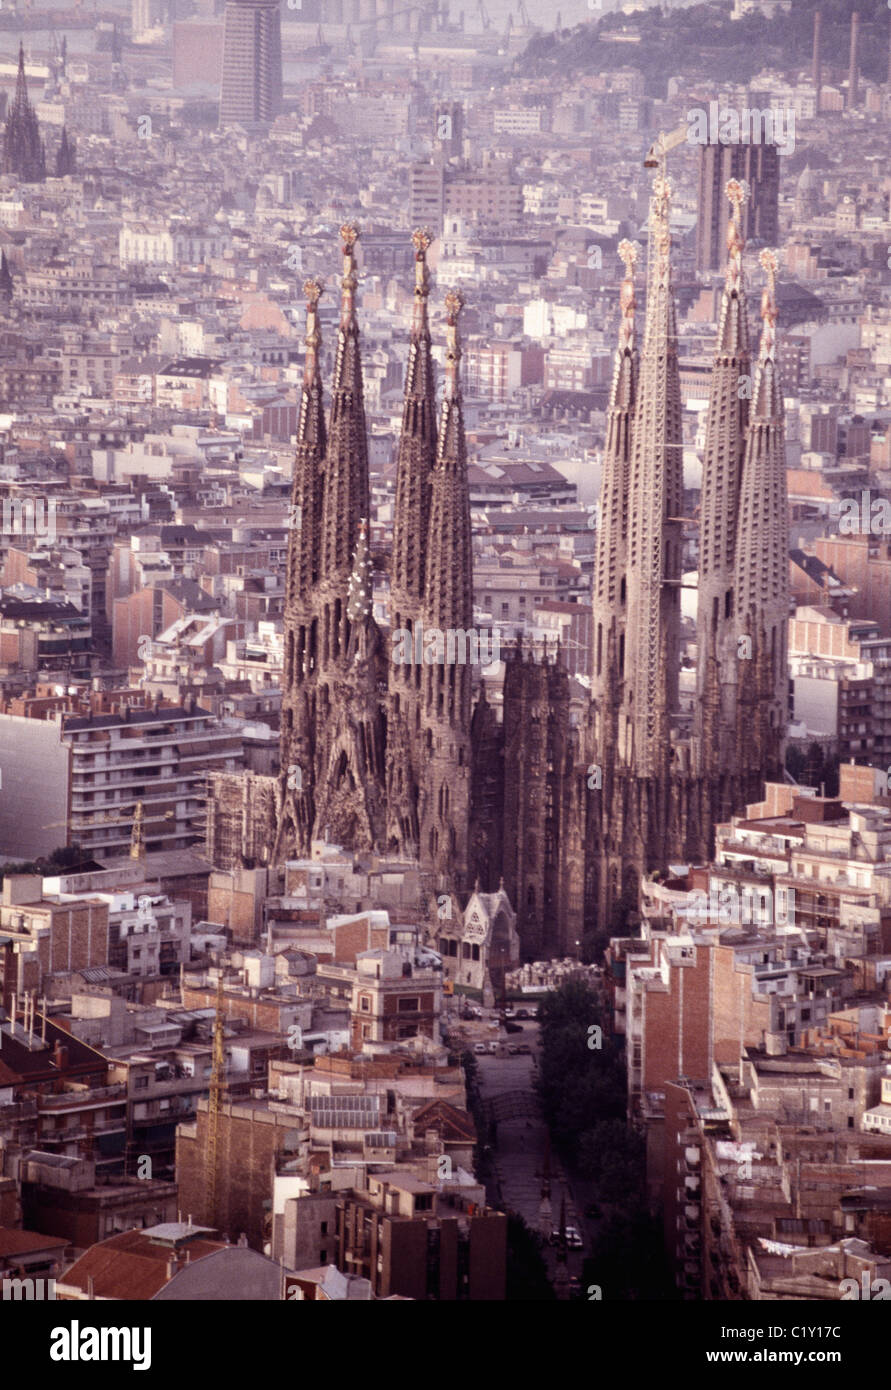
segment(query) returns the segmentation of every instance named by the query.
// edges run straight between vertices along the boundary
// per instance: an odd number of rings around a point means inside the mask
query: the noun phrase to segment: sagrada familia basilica
[[[619,331],[607,417],[593,583],[593,654],[589,688],[582,691],[564,665],[516,647],[505,663],[501,709],[488,697],[477,667],[440,650],[421,660],[393,660],[395,632],[468,633],[473,625],[473,556],[461,379],[460,293],[447,293],[444,387],[438,407],[429,320],[428,232],[414,232],[415,280],[388,580],[388,627],[374,617],[370,481],[357,305],[356,226],[341,228],[343,263],[334,373],[326,412],[320,366],[319,281],[307,281],[306,353],[290,511],[280,775],[240,777],[236,806],[216,808],[251,829],[241,837],[242,863],[306,857],[313,841],[324,838],[358,852],[418,864],[432,899],[447,893],[463,904],[474,885],[508,894],[526,959],[571,953],[575,942],[632,899],[640,876],[674,863],[704,862],[710,857],[714,825],[761,795],[763,781],[782,777],[787,685],[788,551],[783,404],[777,373],[775,256],[764,251],[760,343],[751,340],[742,262],[742,185],[732,180],[726,270],[707,414],[699,523],[696,697],[692,713],[680,709],[683,507],[681,398],[669,231],[671,189],[663,171],[654,181],[649,212],[645,315],[642,335],[636,311],[636,247],[623,241]]]

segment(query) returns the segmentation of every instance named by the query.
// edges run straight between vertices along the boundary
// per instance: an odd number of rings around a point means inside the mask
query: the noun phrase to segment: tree
[[[677,1298],[665,1257],[661,1223],[649,1214],[643,1205],[633,1205],[625,1212],[613,1214],[602,1223],[595,1237],[591,1257],[585,1261],[581,1280],[583,1293],[590,1283],[599,1286],[604,1301],[630,1301],[670,1299]]]
[[[55,870],[69,869],[83,862],[88,857],[80,846],[76,844],[69,846],[61,846],[52,851],[48,857],[41,856],[37,860],[6,864],[0,867],[0,884],[7,877],[16,875],[33,874],[41,875],[50,874]]]
[[[538,1239],[519,1215],[511,1213],[508,1218],[507,1239],[507,1268],[506,1297],[507,1301],[523,1300],[528,1301],[552,1301],[555,1297],[554,1289],[550,1282]]]
[[[571,978],[560,989],[548,995],[540,1007],[541,1046],[537,1087],[542,1109],[556,1145],[569,1161],[576,1161],[579,1137],[601,1119],[620,1119],[625,1109],[625,1068],[621,1050],[612,1038],[602,996],[583,979]]]
[[[630,1191],[644,1191],[646,1168],[645,1146],[640,1136],[622,1119],[600,1120],[581,1135],[579,1142],[579,1167],[582,1175],[596,1183],[598,1196],[601,1201],[614,1205],[626,1204]]]

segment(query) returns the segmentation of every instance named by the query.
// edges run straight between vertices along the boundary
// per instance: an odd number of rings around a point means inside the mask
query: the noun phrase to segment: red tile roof
[[[69,1243],[66,1239],[30,1231],[0,1227],[0,1258],[55,1248],[65,1248]]]
[[[96,1297],[125,1300],[149,1300],[168,1283],[168,1260],[174,1252],[170,1247],[153,1243],[142,1231],[134,1229],[111,1237],[91,1247],[63,1276],[62,1283],[75,1286],[87,1293],[89,1277],[93,1278],[93,1292]],[[185,1246],[194,1261],[226,1247],[224,1242],[195,1238]],[[182,1246],[179,1253],[181,1269],[184,1250]]]

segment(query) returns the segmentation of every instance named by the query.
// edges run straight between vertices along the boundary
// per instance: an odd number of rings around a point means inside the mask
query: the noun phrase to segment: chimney
[[[853,11],[851,19],[850,54],[848,82],[847,110],[853,109],[857,106],[859,70],[858,64],[859,12]]]

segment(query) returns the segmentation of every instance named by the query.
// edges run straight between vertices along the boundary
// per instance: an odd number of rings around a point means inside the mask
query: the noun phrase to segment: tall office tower
[[[25,182],[42,182],[46,177],[45,150],[39,131],[37,116],[28,98],[23,47],[20,43],[19,61],[15,95],[6,120],[3,139],[3,172],[14,175]]]
[[[282,64],[280,18],[280,6],[276,0],[227,0],[224,13],[223,51],[220,97],[220,128],[235,125],[251,127],[270,123],[280,113],[282,101]]]
[[[747,185],[749,195],[741,215],[740,230],[744,240],[776,244],[779,233],[779,150],[775,144],[747,144],[723,145],[719,143],[703,145],[700,152],[698,215],[696,238],[696,269],[699,274],[722,270],[730,212],[724,191],[729,181],[735,179]]]
[[[444,163],[441,153],[437,153],[432,160],[412,165],[409,192],[409,215],[411,222],[418,226],[431,228],[434,238],[442,234],[444,214],[445,184]]]
[[[853,11],[851,18],[848,86],[846,104],[847,109],[855,109],[858,103],[859,87],[859,55],[858,51],[860,18],[858,11]]]
[[[462,156],[464,135],[464,107],[461,101],[437,102],[434,111],[434,122],[433,137],[445,160]]]

